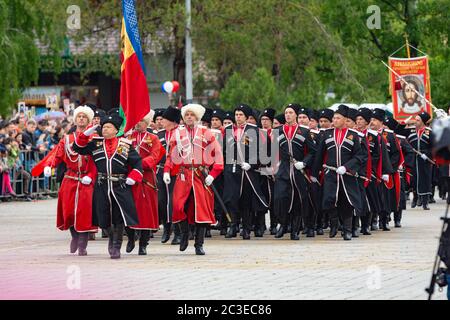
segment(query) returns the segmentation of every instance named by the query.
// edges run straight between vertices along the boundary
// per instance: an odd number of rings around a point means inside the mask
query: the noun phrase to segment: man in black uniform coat
[[[329,236],[331,239],[337,235],[339,217],[343,224],[343,236],[344,240],[352,240],[352,220],[354,213],[359,214],[363,210],[359,190],[359,180],[353,175],[358,172],[362,164],[362,159],[361,146],[359,141],[358,132],[352,129],[345,128],[348,111],[348,107],[344,105],[340,105],[336,111],[333,118],[334,128],[326,130],[318,146],[312,173],[315,178],[324,164],[331,168],[324,170],[323,196],[322,203],[323,209],[328,211],[331,224],[331,228]]]
[[[132,146],[130,140],[116,137],[123,120],[118,114],[112,114],[102,119],[102,137],[94,137],[89,143],[89,136],[96,132],[97,127],[93,126],[78,136],[73,147],[74,151],[82,155],[91,155],[97,168],[97,177],[94,189],[93,199],[93,225],[108,229],[109,239],[109,252],[112,259],[119,259],[124,227],[139,224],[131,186],[142,181],[142,163],[139,155]]]
[[[247,122],[247,120],[252,113],[252,109],[247,105],[241,103],[234,111],[236,124],[227,126],[225,129],[223,147],[223,153],[225,164],[223,173],[224,177],[224,190],[223,196],[224,204],[231,213],[232,222],[227,231],[226,238],[232,238],[237,236],[239,219],[240,215],[242,219],[243,229],[242,236],[244,240],[250,239],[250,232],[252,221],[252,212],[258,212],[267,211],[268,207],[267,201],[261,189],[260,174],[256,170],[260,168],[259,159],[259,131],[258,127]]]
[[[178,224],[172,226],[172,193],[175,181],[176,172],[171,172],[172,178],[170,184],[166,185],[163,180],[163,171],[166,159],[166,156],[170,152],[169,147],[169,142],[171,137],[181,120],[181,111],[178,109],[170,106],[159,114],[162,118],[161,123],[164,129],[158,131],[157,135],[162,145],[165,149],[166,153],[161,160],[157,167],[156,171],[158,191],[158,206],[159,218],[163,226],[163,233],[161,239],[161,243],[166,243],[170,238],[172,231],[174,231],[174,237],[171,243],[172,245],[176,245],[180,244],[181,235],[181,231]]]
[[[275,236],[277,238],[282,238],[287,231],[289,222],[291,225],[290,240],[299,240],[299,234],[302,215],[309,229],[314,233],[314,225],[315,221],[309,217],[311,208],[309,201],[309,189],[307,179],[310,179],[305,169],[310,169],[312,165],[316,148],[315,144],[311,137],[309,129],[298,124],[296,120],[301,106],[294,104],[290,104],[285,109],[286,124],[274,130],[274,141],[278,141],[279,157],[279,167],[276,173],[274,191],[275,211],[280,223],[280,227]]]
[[[423,210],[429,210],[428,204],[429,198],[432,193],[432,167],[433,169],[432,160],[432,144],[433,138],[432,129],[426,126],[431,119],[431,117],[427,112],[423,112],[416,116],[416,129],[410,129],[407,139],[413,149],[417,151],[415,159],[415,171],[413,174],[414,180],[413,178],[414,198],[412,204],[413,209],[416,205],[419,196],[422,201]]]
[[[367,215],[361,218],[361,233],[365,235],[371,235],[370,228],[373,216],[377,216],[381,210],[381,199],[378,187],[380,182],[377,174],[377,170],[381,164],[380,152],[382,147],[386,147],[379,142],[378,132],[370,129],[368,127],[372,117],[372,111],[367,108],[359,108],[356,120],[357,128],[359,132],[364,134],[369,153],[368,153],[370,161],[368,159],[368,165],[370,165],[370,172],[366,172],[364,176],[370,179],[370,182],[364,182],[365,189],[369,208]]]

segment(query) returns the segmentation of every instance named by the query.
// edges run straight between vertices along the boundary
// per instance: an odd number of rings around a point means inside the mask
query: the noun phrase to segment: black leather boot
[[[319,225],[316,229],[316,234],[319,235],[324,235],[324,231],[322,227],[320,226]]]
[[[102,228],[101,237],[102,238],[108,238],[108,235],[107,230]]]
[[[135,246],[135,230],[131,229],[127,227],[125,228],[128,240],[126,248],[126,252],[129,253],[130,253],[134,250]]]
[[[114,238],[113,233],[113,228],[111,225],[111,227],[107,229],[108,239],[108,252],[111,256],[112,255],[113,249],[113,242]]]
[[[294,241],[300,240],[299,233],[300,232],[296,232],[292,231],[290,234],[290,239],[292,240],[296,240]]]
[[[172,223],[165,223],[163,226],[163,233],[161,239],[161,243],[167,243],[165,242],[169,241],[172,231]]]
[[[346,241],[348,241],[352,239],[352,232],[348,231],[344,231],[343,239]]]
[[[196,226],[194,225],[189,225],[189,240],[194,240],[195,238],[195,230]]]
[[[381,229],[384,231],[390,231],[388,219],[388,217],[383,217],[380,221],[381,225]]]
[[[84,233],[79,233],[78,240],[78,255],[81,256],[86,256],[87,254],[87,248],[89,237],[89,233],[87,232],[82,232]]]
[[[420,206],[418,207],[422,206],[422,197],[418,197],[417,204],[417,206]]]
[[[179,224],[174,224],[173,227],[174,233],[174,237],[172,241],[171,240],[171,245],[178,245],[180,244],[181,236],[181,232]]]
[[[352,232],[352,237],[357,238],[359,237],[359,230],[357,229],[353,229]]]
[[[73,226],[69,228],[71,235],[72,238],[70,244],[70,253],[75,253],[78,249],[78,244],[79,234],[75,229]]]
[[[426,195],[427,196],[422,196],[422,205],[424,210],[430,210],[429,206],[428,205],[428,196]]]
[[[310,238],[315,237],[315,232],[314,228],[307,228],[306,237]]]
[[[400,211],[394,212],[394,216],[395,228],[401,228],[402,211],[403,210],[398,210]]]
[[[220,230],[220,235],[222,236],[226,236],[227,232],[227,228],[222,226]]]
[[[211,232],[211,228],[210,227],[206,227],[205,238],[212,238]]]
[[[417,198],[418,197],[414,196],[412,201],[411,204],[411,208],[415,208],[417,205]]]
[[[184,251],[187,249],[189,242],[189,225],[187,219],[186,220],[179,222],[181,232],[180,245],[180,251]]]
[[[148,245],[150,237],[150,230],[141,230],[141,235],[139,241],[139,250],[138,255],[147,255],[147,251],[146,249]]]
[[[286,232],[286,230],[287,228],[282,225],[281,224],[275,235],[275,238],[282,238]]]
[[[196,226],[195,242],[194,246],[196,255],[205,255],[205,252],[203,248],[204,241],[206,229],[206,227],[198,224]]]
[[[367,227],[366,225],[361,228],[361,233],[364,235],[371,235],[368,225]]]
[[[113,226],[113,244],[111,252],[111,259],[120,259],[121,255],[120,251],[122,246],[124,229],[124,224],[118,224]]]
[[[338,232],[338,225],[339,225],[338,221],[331,221],[330,225],[330,229],[329,238],[333,238],[336,237],[336,236]]]
[[[242,236],[243,240],[250,240],[250,231],[248,229],[244,228],[242,232]]]
[[[226,232],[225,238],[233,238],[237,237],[237,225],[234,223],[233,223],[228,227],[227,234]]]

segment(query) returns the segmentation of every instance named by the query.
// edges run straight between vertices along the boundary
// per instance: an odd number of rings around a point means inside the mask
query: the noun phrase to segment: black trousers
[[[309,204],[301,202],[299,193],[294,186],[294,193],[293,206],[290,212],[288,211],[289,209],[291,199],[286,199],[287,202],[284,211],[280,212],[278,218],[281,225],[286,228],[290,225],[291,227],[291,233],[299,233],[301,225],[302,217],[305,219],[307,218],[307,214],[305,213],[305,209]],[[312,221],[311,219],[308,219],[308,223]]]
[[[235,224],[239,223],[239,215],[242,220],[242,225],[245,230],[250,231],[252,226],[252,222],[253,212],[251,209],[251,205],[252,201],[253,193],[252,187],[245,176],[243,180],[242,193],[239,200],[239,213],[233,213],[232,219]]]
[[[342,187],[341,189],[340,187],[338,195],[337,207],[328,211],[328,213],[332,228],[333,227],[337,227],[339,223],[339,218],[342,222],[344,232],[352,232],[352,225],[354,209],[348,200],[344,191]]]

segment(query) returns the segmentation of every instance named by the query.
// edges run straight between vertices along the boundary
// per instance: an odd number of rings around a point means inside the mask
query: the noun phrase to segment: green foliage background
[[[448,46],[450,0],[325,0],[321,1],[305,0],[192,0],[192,32],[194,48],[195,92],[200,95],[205,89],[217,89],[220,93],[217,102],[226,110],[243,101],[258,108],[273,107],[280,109],[288,102],[297,102],[313,108],[322,108],[339,101],[358,103],[369,102],[389,102],[388,73],[381,62],[405,43],[405,34],[413,46],[427,53],[430,58],[432,99],[435,105],[443,107],[449,104],[450,80],[449,50]],[[79,42],[86,37],[101,38],[113,31],[121,30],[121,0],[0,0],[0,73],[0,112],[4,114],[14,107],[21,90],[37,81],[41,58],[50,59],[56,76],[61,70],[61,61],[68,38]],[[174,57],[174,79],[183,80],[185,0],[136,0],[141,34],[144,41],[144,49],[156,43],[159,50]],[[66,26],[67,7],[74,4],[81,7],[81,30],[69,33]],[[95,66],[95,70],[119,77],[119,64],[110,63],[100,64],[88,63],[81,75],[85,76],[94,70],[88,66]],[[369,30],[365,24],[371,13],[366,12],[370,5],[379,5],[381,16],[381,29]],[[336,94],[335,99],[326,100],[324,95],[331,90]],[[98,59],[98,55],[87,51],[85,59]],[[36,40],[46,47],[45,52],[38,52]],[[396,56],[406,56],[406,50],[401,50]],[[422,55],[412,49],[412,56]]]

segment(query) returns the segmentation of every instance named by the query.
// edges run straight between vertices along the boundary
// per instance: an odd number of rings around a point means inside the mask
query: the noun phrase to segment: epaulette
[[[370,133],[375,136],[378,136],[378,132],[374,130],[368,129],[367,132]]]
[[[311,129],[307,126],[303,125],[300,125],[298,126],[309,130]]]
[[[394,133],[392,130],[388,129],[384,129],[384,132],[393,133]]]
[[[396,134],[396,137],[400,139],[404,140],[407,138],[404,136]]]
[[[132,141],[126,138],[123,137],[119,139],[119,141],[130,145],[132,144]]]

